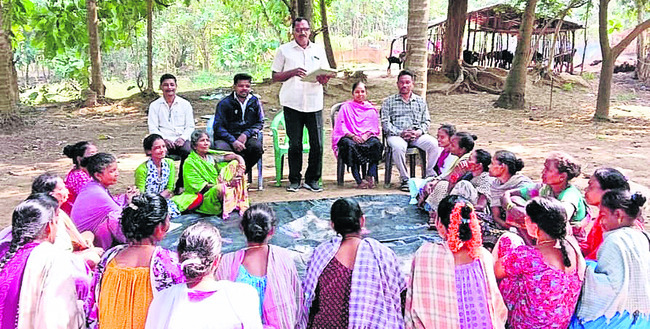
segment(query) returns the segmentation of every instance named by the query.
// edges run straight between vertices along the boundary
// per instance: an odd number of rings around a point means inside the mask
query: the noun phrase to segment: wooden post
[[[470,44],[471,19],[470,15],[467,15],[467,35],[466,50],[469,50]]]
[[[478,20],[479,16],[477,12],[475,16],[476,19],[475,24],[475,28],[472,43],[472,51],[475,51],[476,43],[476,36],[478,29]]]
[[[492,33],[492,40],[491,47],[491,51],[490,51],[492,56],[488,59],[489,64],[488,65],[488,66],[492,66],[494,55],[494,49],[496,33],[494,30]]]
[[[572,46],[570,51],[571,55],[570,68],[570,74],[574,74],[574,62],[573,64],[574,58],[575,40],[575,30],[573,30],[572,33]]]

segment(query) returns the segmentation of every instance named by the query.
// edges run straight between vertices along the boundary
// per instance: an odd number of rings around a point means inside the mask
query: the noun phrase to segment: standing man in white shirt
[[[323,149],[322,140],[323,118],[322,114],[323,104],[323,89],[322,85],[328,82],[330,76],[322,75],[317,77],[317,82],[305,82],[301,80],[310,72],[322,68],[329,68],[325,52],[323,46],[310,41],[310,23],[305,18],[297,17],[292,24],[294,40],[279,47],[271,68],[273,81],[283,83],[279,95],[280,103],[283,107],[286,126],[286,132],[289,139],[288,161],[289,165],[289,179],[290,183],[286,190],[296,192],[301,186],[303,126],[307,128],[309,137],[310,149],[303,187],[314,192],[322,191],[319,181],[322,173],[322,157]]]
[[[176,185],[177,192],[183,185],[183,163],[191,151],[190,137],[195,128],[195,125],[192,106],[188,101],[176,95],[177,84],[175,76],[167,73],[161,76],[160,81],[160,88],[163,94],[160,98],[152,102],[149,107],[148,116],[148,125],[150,134],[159,134],[164,138],[168,154],[180,156],[181,161],[178,178]]]

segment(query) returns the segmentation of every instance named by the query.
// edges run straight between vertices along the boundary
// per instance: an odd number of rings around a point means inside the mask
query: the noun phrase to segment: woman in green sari
[[[208,134],[203,130],[195,130],[191,137],[191,145],[193,150],[185,161],[183,168],[183,174],[185,194],[202,195],[203,199],[201,205],[196,208],[196,212],[212,215],[224,214],[221,216],[226,220],[232,211],[239,210],[241,215],[249,206],[247,187],[247,181],[245,177],[245,163],[242,157],[234,153],[210,149],[211,142]]]

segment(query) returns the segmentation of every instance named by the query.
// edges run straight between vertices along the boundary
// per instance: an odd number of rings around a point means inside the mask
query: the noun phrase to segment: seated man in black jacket
[[[214,134],[213,138],[214,142],[213,147],[219,150],[233,151],[243,157],[245,161],[248,170],[257,163],[263,153],[263,148],[262,141],[258,138],[258,134],[263,128],[264,113],[260,100],[256,96],[251,93],[251,85],[252,77],[244,73],[239,73],[234,76],[234,89],[233,93],[223,98],[217,105],[214,120]]]

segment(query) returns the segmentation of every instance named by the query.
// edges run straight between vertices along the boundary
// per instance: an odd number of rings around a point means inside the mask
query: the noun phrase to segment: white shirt
[[[165,140],[175,141],[179,138],[189,140],[191,135],[195,128],[192,106],[188,101],[176,95],[171,107],[167,103],[163,97],[161,97],[150,104],[148,115],[148,125],[150,134],[155,133],[161,135]]]
[[[325,51],[322,45],[309,42],[307,48],[303,48],[294,40],[291,42],[281,45],[278,50],[271,68],[273,72],[283,72],[298,68],[302,68],[306,70],[308,74],[313,71],[322,68],[329,68],[326,56]],[[301,112],[315,112],[323,109],[323,89],[322,85],[316,82],[303,82],[300,77],[296,76],[284,81],[279,96],[281,105],[288,107]]]

